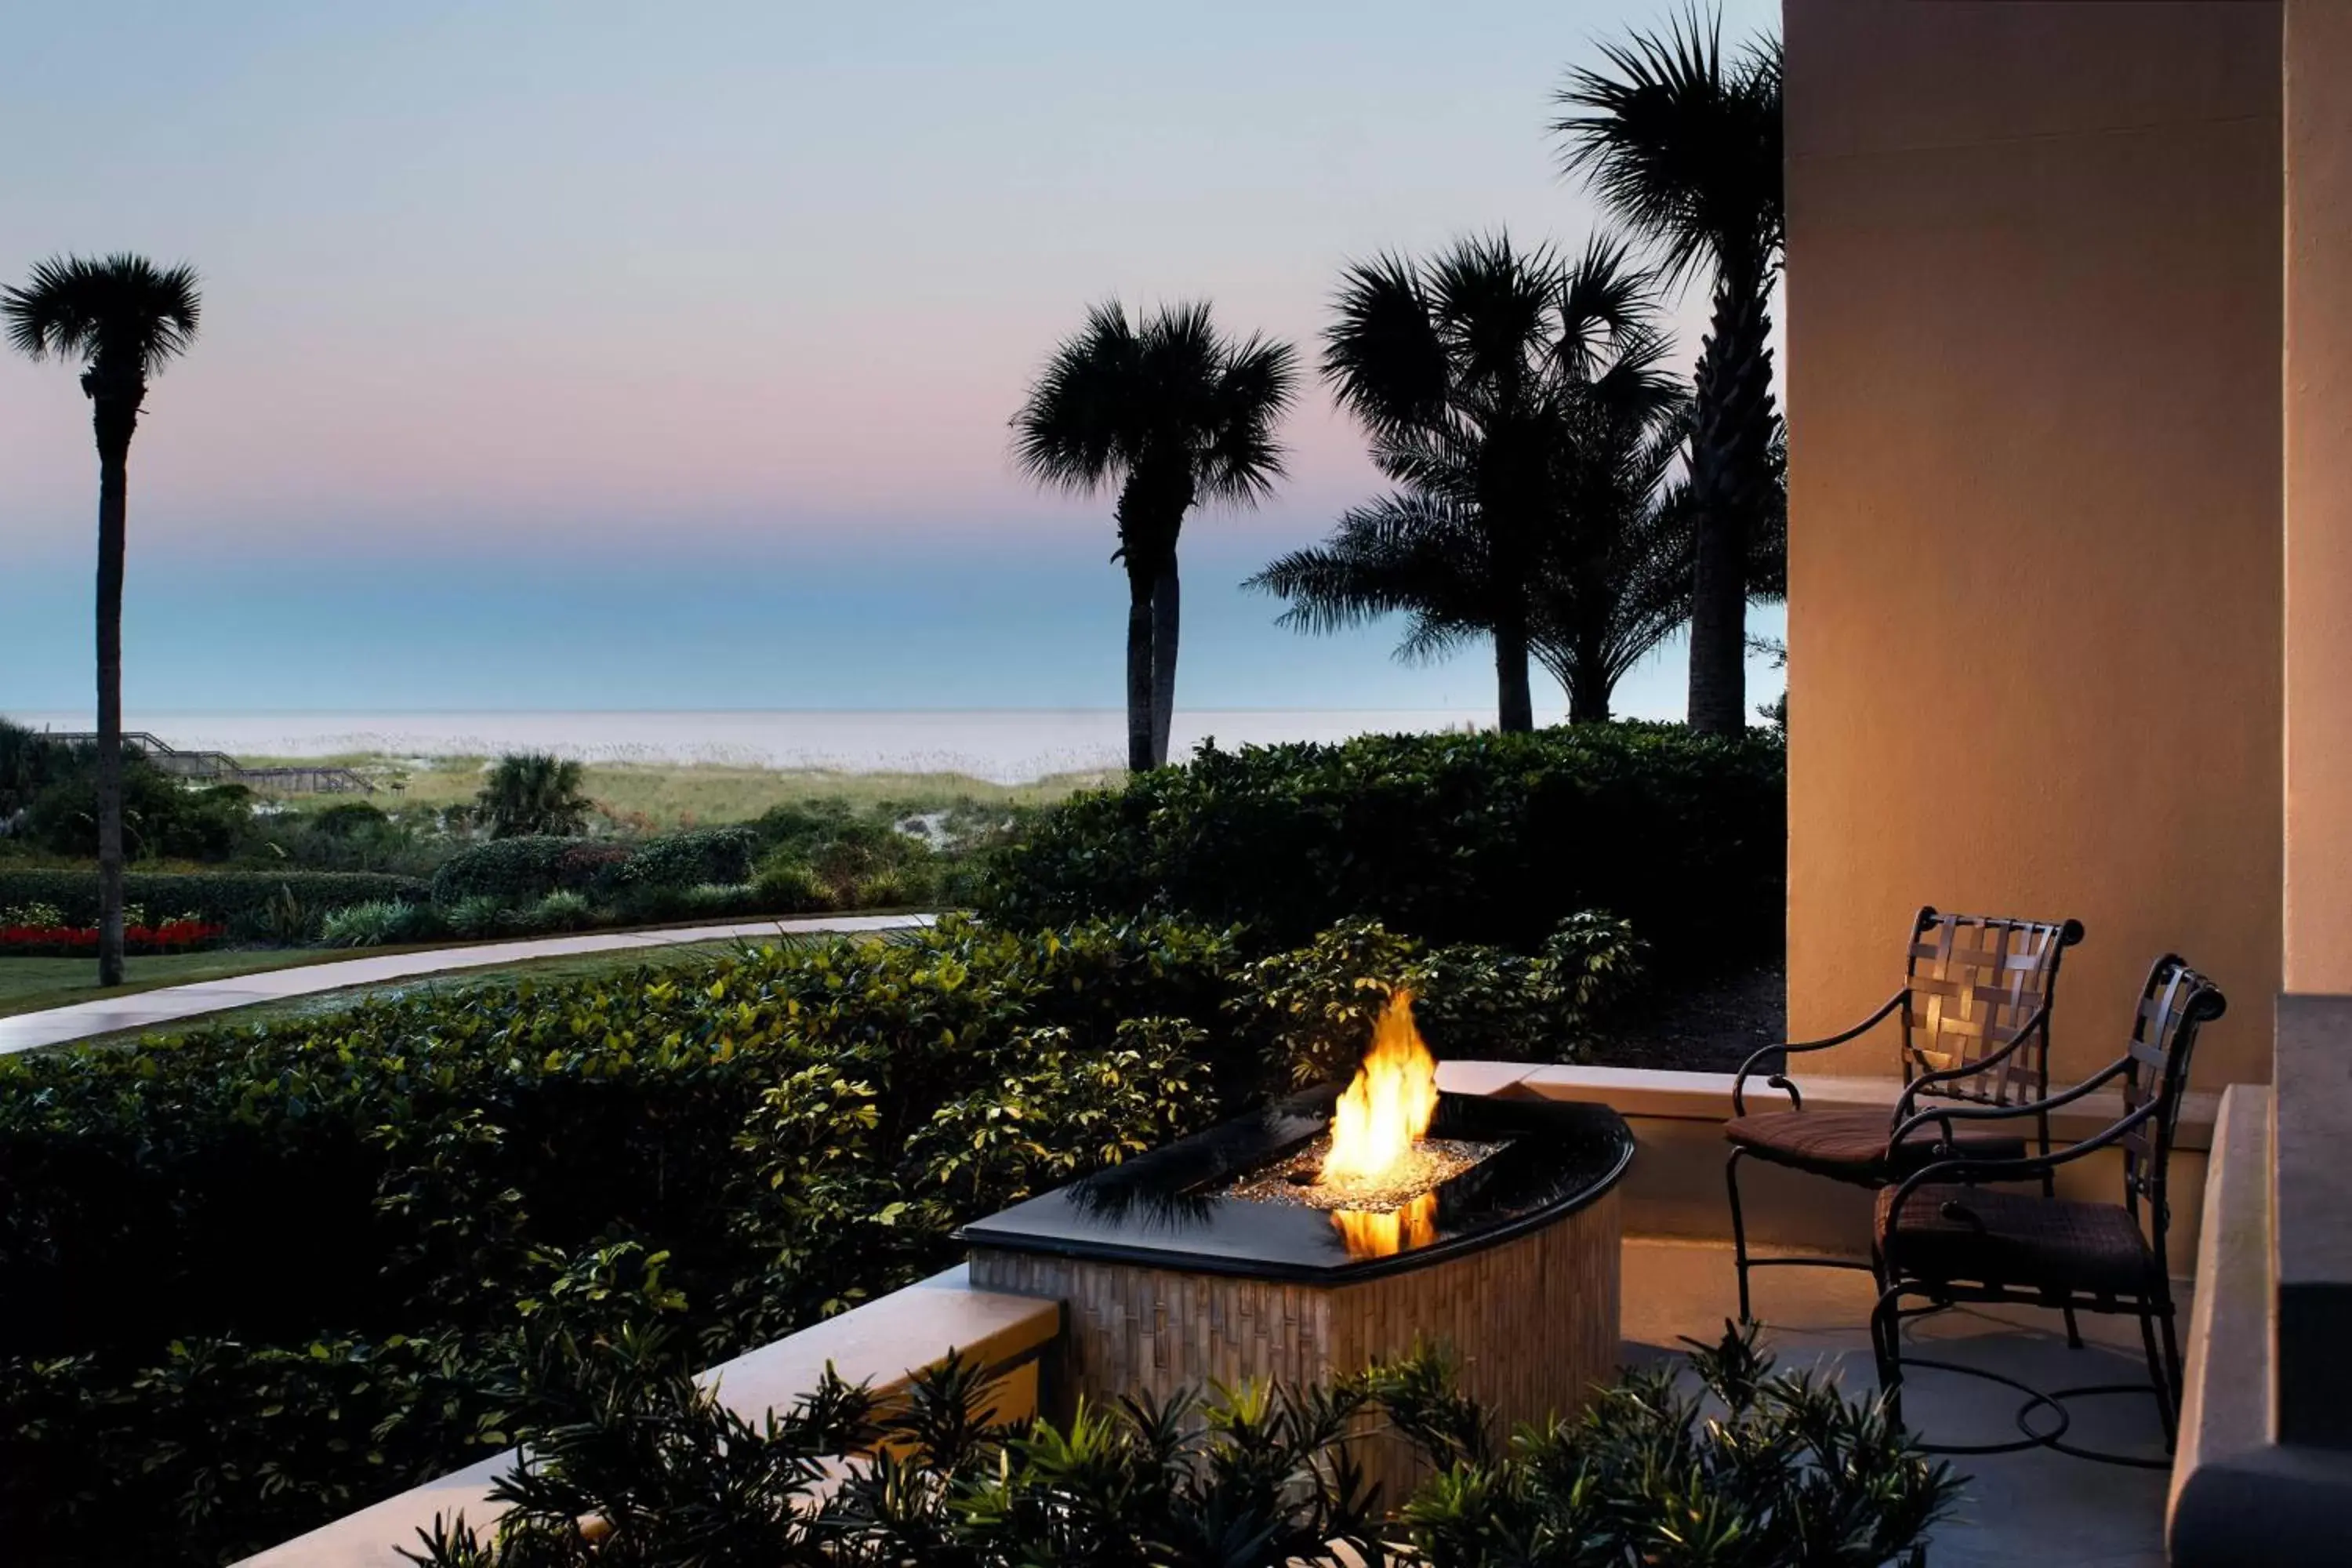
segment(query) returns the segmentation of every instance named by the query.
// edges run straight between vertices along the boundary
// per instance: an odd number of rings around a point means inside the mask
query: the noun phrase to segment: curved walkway
[[[814,917],[654,931],[590,933],[407,952],[312,964],[162,988],[0,1019],[0,1055],[178,1022],[247,1005],[399,980],[564,956],[793,934],[856,933],[917,929],[932,923],[932,915]]]

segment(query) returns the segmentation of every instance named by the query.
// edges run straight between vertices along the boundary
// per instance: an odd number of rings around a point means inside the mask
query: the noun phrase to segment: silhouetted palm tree
[[[91,401],[100,473],[96,626],[97,656],[97,788],[100,921],[100,985],[119,984],[123,972],[123,878],[121,624],[126,549],[128,454],[151,376],[190,346],[197,331],[200,300],[196,274],[185,265],[160,268],[142,256],[117,254],[104,258],[57,258],[37,264],[26,284],[0,293],[0,308],[13,345],[37,361],[51,356],[83,361],[82,388]]]
[[[1236,342],[1217,332],[1205,302],[1168,307],[1134,325],[1113,300],[1093,309],[1081,331],[1057,348],[1014,419],[1016,461],[1039,483],[1085,493],[1117,484],[1118,560],[1124,564],[1130,590],[1127,678],[1129,768],[1138,771],[1166,763],[1181,626],[1177,544],[1184,517],[1197,502],[1255,503],[1284,472],[1275,427],[1294,399],[1296,376],[1292,349],[1255,334]]]
[[[1712,319],[1698,361],[1687,501],[1695,534],[1688,722],[1702,733],[1736,733],[1745,726],[1744,632],[1748,533],[1768,525],[1770,450],[1779,423],[1773,407],[1768,305],[1783,247],[1781,66],[1778,41],[1762,38],[1727,63],[1720,47],[1719,20],[1691,11],[1661,34],[1637,34],[1626,44],[1603,47],[1605,68],[1575,70],[1558,100],[1574,112],[1556,123],[1570,171],[1582,173],[1606,207],[1637,234],[1661,247],[1667,276],[1685,279],[1704,265],[1713,273]]]
[[[579,835],[594,803],[584,794],[584,766],[578,761],[543,753],[508,753],[501,756],[487,776],[477,800],[477,818],[488,827],[493,839],[534,835]]]
[[[1420,268],[1391,257],[1349,271],[1326,364],[1344,401],[1372,430],[1374,461],[1401,486],[1396,493],[1347,513],[1324,545],[1281,557],[1251,583],[1292,601],[1283,623],[1324,631],[1400,610],[1412,617],[1400,657],[1421,658],[1479,637],[1494,639],[1499,726],[1508,731],[1533,727],[1528,660],[1581,659],[1574,617],[1607,613],[1591,569],[1617,556],[1584,535],[1620,531],[1634,508],[1601,485],[1629,460],[1596,443],[1619,437],[1618,420],[1642,426],[1677,425],[1683,395],[1656,367],[1661,353],[1645,276],[1626,265],[1622,247],[1598,240],[1565,269],[1545,249],[1522,254],[1501,237],[1470,240]],[[1559,578],[1573,567],[1575,593]]]

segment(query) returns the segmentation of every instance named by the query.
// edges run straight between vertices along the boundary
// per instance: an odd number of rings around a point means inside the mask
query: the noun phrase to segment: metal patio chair
[[[2140,994],[2124,1055],[2074,1088],[2032,1103],[2002,1107],[1939,1107],[1921,1111],[1900,1130],[1961,1150],[1956,1131],[2001,1119],[2039,1119],[2113,1082],[2121,1093],[2123,1115],[2096,1135],[2041,1156],[1991,1160],[1960,1152],[1915,1171],[1877,1199],[1874,1258],[1883,1292],[1871,1318],[1873,1343],[1882,1384],[1898,1418],[1905,1363],[1984,1375],[1980,1371],[1901,1354],[1902,1319],[1964,1302],[2011,1303],[2052,1308],[2138,1317],[2150,1383],[2101,1385],[2041,1394],[2001,1377],[2032,1397],[2019,1412],[2021,1440],[1941,1451],[1987,1453],[2040,1446],[2084,1458],[2158,1468],[2162,1462],[2071,1447],[2062,1441],[2068,1396],[2147,1391],[2156,1396],[2169,1454],[2176,1439],[2182,1376],[2169,1276],[2168,1167],[2199,1031],[2226,1011],[2223,993],[2177,955],[2166,954],[2153,965]],[[2122,1202],[2112,1205],[1994,1189],[1980,1184],[2036,1183],[2047,1193],[2057,1168],[2113,1146],[2122,1153]],[[2055,1411],[2055,1429],[2036,1436],[2026,1418],[2039,1405]]]
[[[1740,1321],[1751,1321],[1749,1270],[1769,1265],[1870,1268],[1860,1259],[1812,1256],[1750,1258],[1738,1180],[1743,1159],[1758,1159],[1854,1186],[1883,1189],[1939,1156],[1932,1137],[1895,1134],[1926,1100],[2002,1107],[2046,1095],[2049,1027],[2063,952],[2083,939],[2081,923],[1948,914],[1920,909],[1909,931],[1903,987],[1861,1023],[1827,1038],[1769,1047],[1748,1057],[1734,1079],[1733,1117],[1723,1129],[1733,1148],[1727,1165]],[[1853,1041],[1891,1019],[1900,1019],[1898,1047],[1905,1088],[1891,1113],[1875,1110],[1807,1110],[1785,1067],[1764,1080],[1788,1096],[1791,1109],[1748,1112],[1744,1086],[1773,1053],[1801,1054]],[[1960,1151],[1982,1158],[2022,1158],[2027,1140],[2009,1129],[1959,1131]],[[2037,1123],[2039,1150],[2050,1148],[2045,1117]]]

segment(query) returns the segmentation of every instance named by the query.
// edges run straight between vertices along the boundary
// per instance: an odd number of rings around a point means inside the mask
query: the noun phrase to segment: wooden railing
[[[282,793],[373,793],[373,784],[353,770],[338,766],[317,765],[247,768],[228,753],[208,750],[181,751],[149,731],[125,731],[121,739],[126,749],[139,753],[148,764],[174,776],[236,784]],[[95,732],[50,732],[46,738],[71,745],[93,745],[99,738]]]

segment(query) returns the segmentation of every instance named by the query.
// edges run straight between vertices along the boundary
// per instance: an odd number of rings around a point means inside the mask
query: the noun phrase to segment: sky
[[[205,281],[200,340],[153,386],[132,452],[125,691],[129,710],[1116,707],[1125,615],[1106,500],[1040,495],[1013,468],[1006,423],[1044,358],[1096,300],[1211,300],[1220,324],[1315,347],[1340,267],[1385,249],[1420,253],[1475,231],[1579,246],[1599,220],[1545,133],[1553,89],[1602,40],[1666,18],[1662,0],[819,5],[794,4],[80,4],[23,8],[0,55],[0,144],[19,149],[0,216],[0,279],[52,253],[131,250],[197,265]],[[1312,383],[1286,428],[1290,475],[1268,503],[1189,521],[1181,705],[1205,708],[1484,708],[1494,700],[1490,656],[1400,666],[1393,623],[1332,638],[1297,635],[1241,580],[1380,489],[1357,432]],[[0,710],[87,709],[96,475],[86,403],[65,367],[0,359]],[[1673,647],[1620,688],[1622,711],[1679,715],[1682,655]],[[1724,0],[1727,39],[1777,24],[1777,0]],[[1684,353],[1696,354],[1704,300],[1695,289],[1677,311]],[[1539,716],[1565,703],[1539,675]]]

